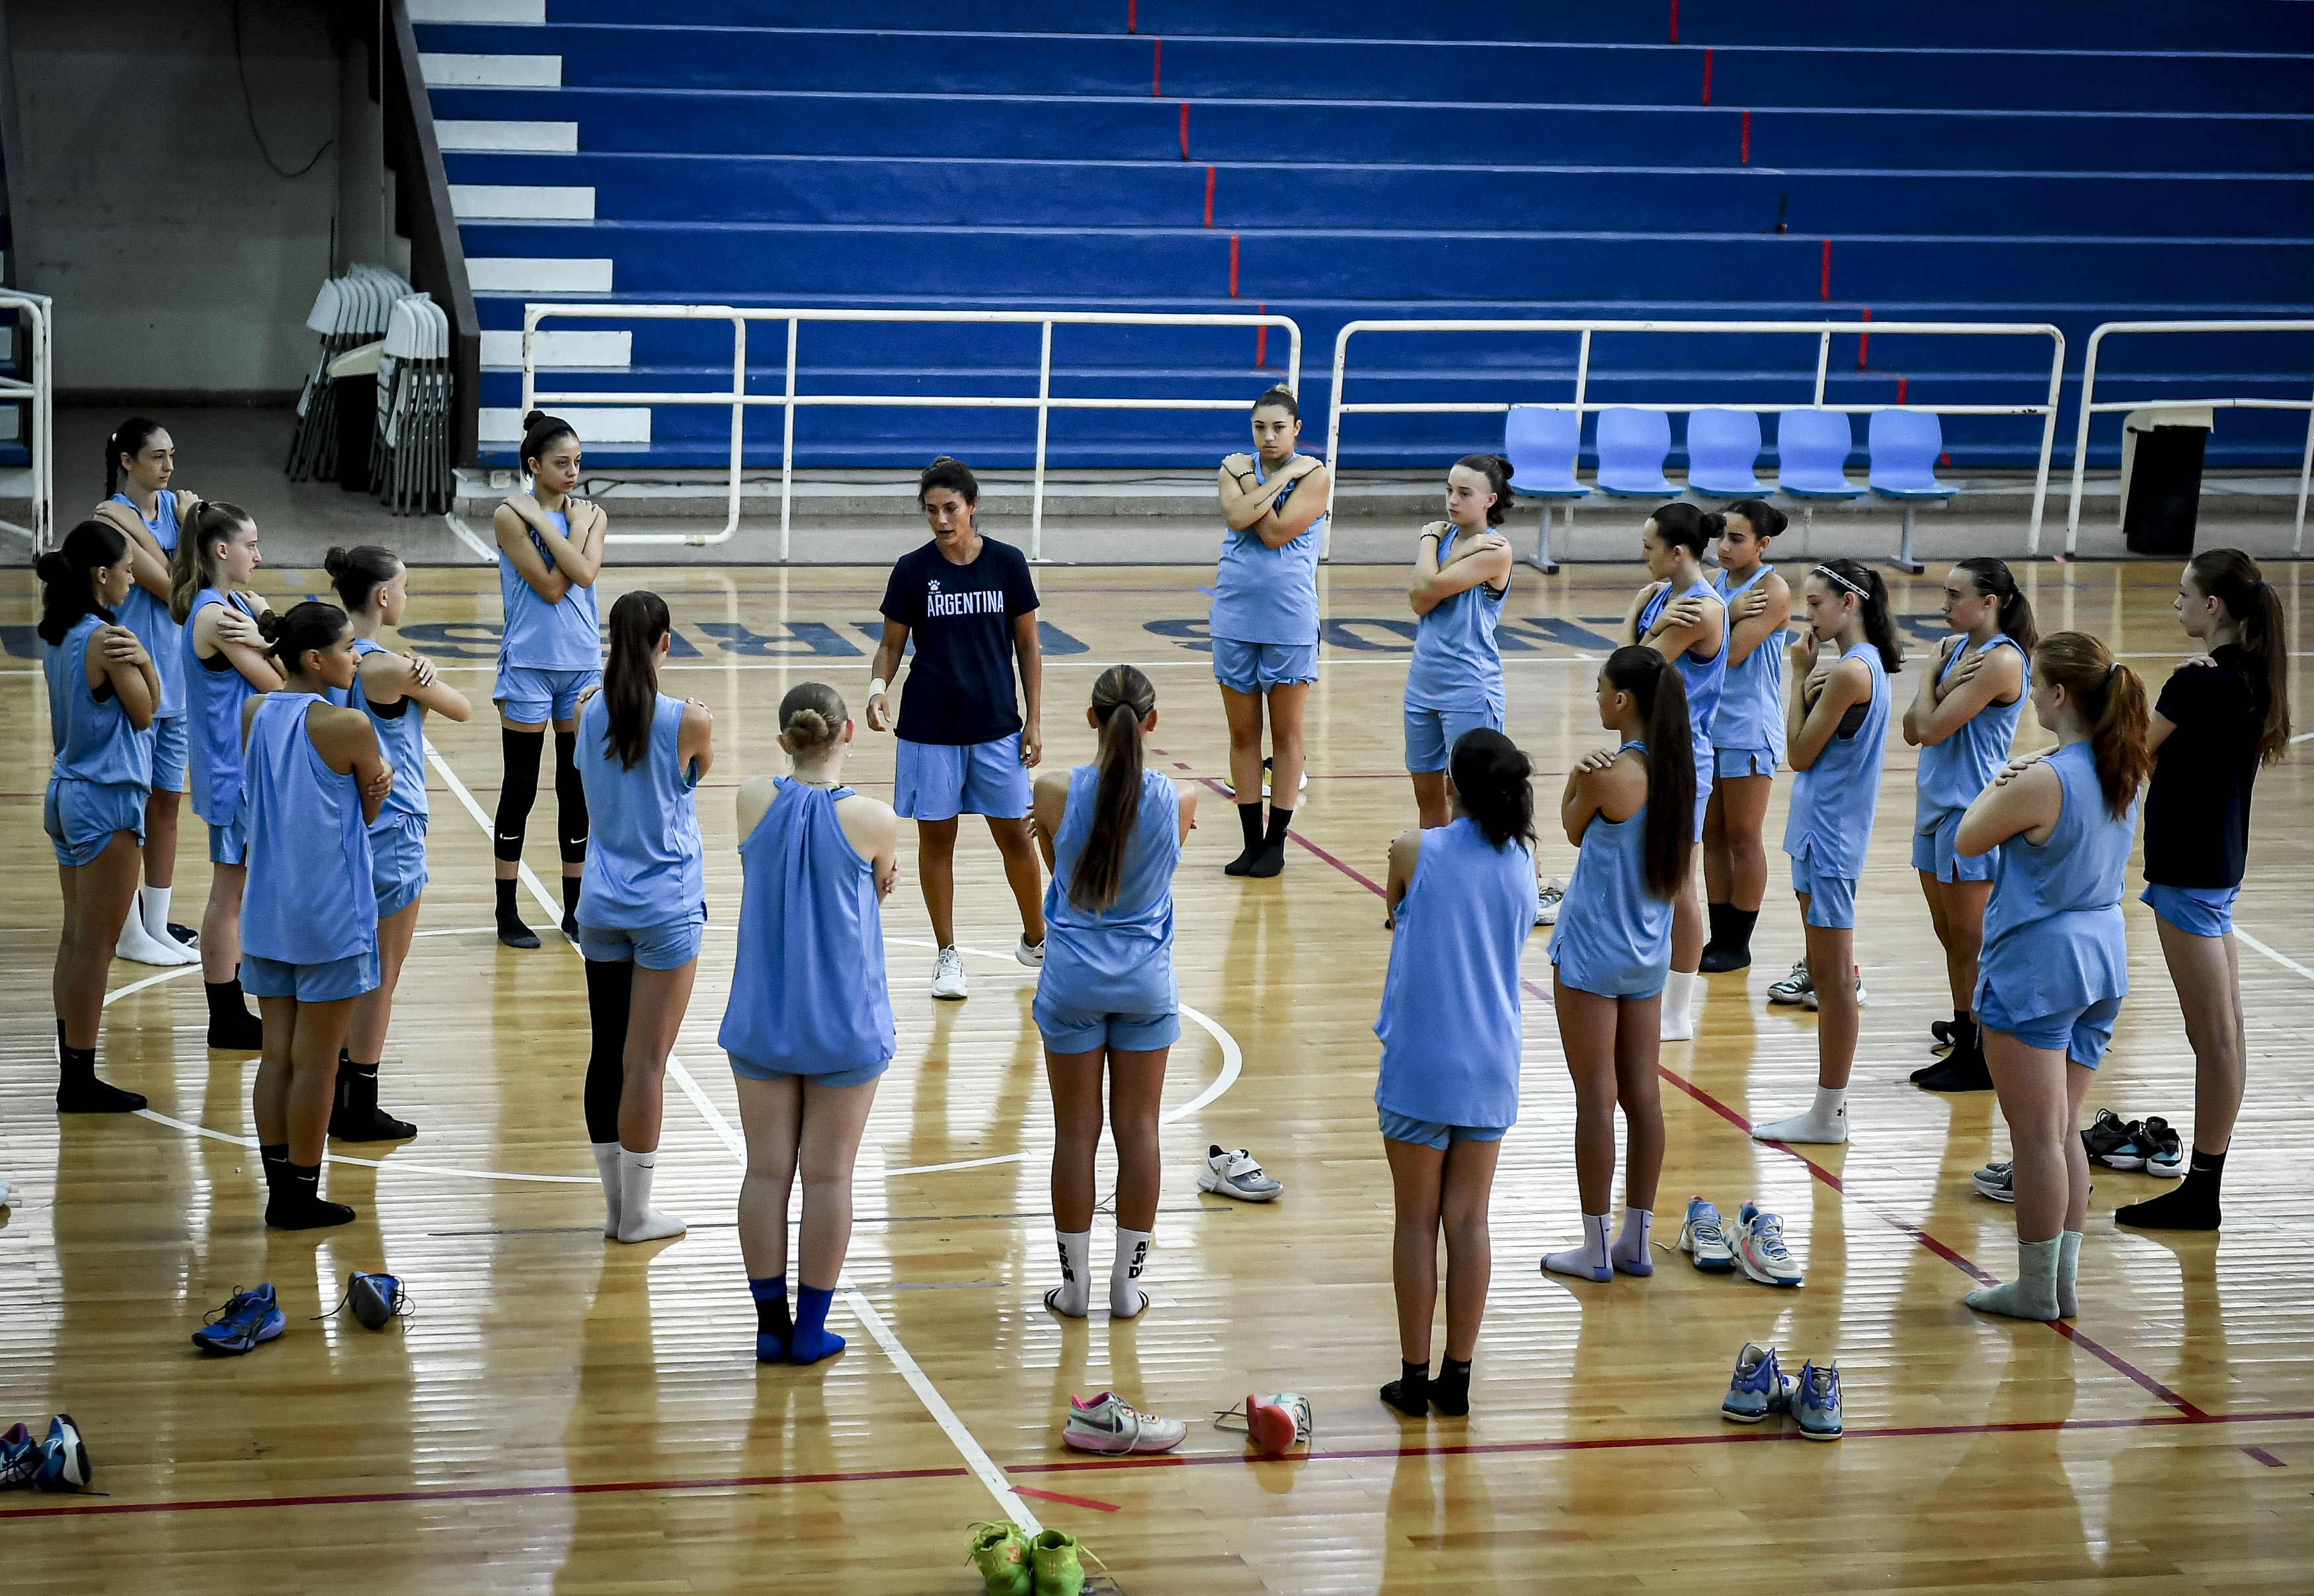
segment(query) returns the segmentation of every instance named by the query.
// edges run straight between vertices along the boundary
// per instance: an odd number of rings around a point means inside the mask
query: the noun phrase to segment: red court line
[[[1117,1504],[1094,1499],[1051,1492],[1027,1486],[1014,1486],[1015,1494],[1038,1500],[1107,1512],[1115,1512],[1122,1510]]]

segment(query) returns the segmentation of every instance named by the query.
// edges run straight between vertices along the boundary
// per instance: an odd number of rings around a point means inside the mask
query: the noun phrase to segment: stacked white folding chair
[[[320,347],[296,406],[297,419],[286,470],[292,481],[332,480],[339,474],[336,404],[327,367],[339,357],[384,336],[392,305],[413,291],[405,279],[382,267],[357,264],[343,277],[325,280],[306,321],[309,328],[321,335]]]
[[[377,376],[378,434],[373,454],[372,489],[397,515],[446,512],[451,501],[449,328],[447,315],[425,294],[417,294],[395,303],[390,314]]]

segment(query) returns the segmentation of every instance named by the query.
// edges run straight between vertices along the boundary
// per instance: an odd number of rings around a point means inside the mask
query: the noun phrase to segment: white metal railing
[[[2314,477],[2314,395],[2306,400],[2227,397],[2212,399],[2159,399],[2094,402],[2099,346],[2109,334],[2265,332],[2314,331],[2314,320],[2237,320],[2227,321],[2105,322],[2093,330],[2086,347],[2080,404],[2064,548],[2070,555],[2076,548],[2091,418],[2095,414],[2151,408],[2300,410],[2309,411],[2308,436],[2302,456],[2292,550],[2293,556],[2302,553],[2310,477]]]
[[[1333,401],[1328,433],[1327,461],[1330,477],[1337,480],[1340,422],[1346,413],[1507,413],[1511,402],[1343,402],[1348,343],[1353,334],[1390,332],[1579,333],[1580,339],[1572,401],[1522,401],[1582,413],[1625,407],[1672,411],[1718,409],[1768,413],[1814,408],[1857,414],[1897,408],[1948,415],[2033,415],[2044,417],[2027,552],[2037,551],[2062,378],[2064,337],[2057,326],[2045,323],[1887,322],[1805,322],[1543,320],[1381,320],[1348,322],[1337,337],[1333,367]],[[1626,399],[1595,402],[1586,398],[1592,341],[1593,333],[1813,334],[1819,338],[1812,400],[1788,403],[1654,402]],[[1824,401],[1832,337],[1898,334],[2022,336],[2046,337],[2053,344],[2046,401],[2038,405],[1912,404],[1899,407],[1877,403],[1827,405]],[[1539,563],[1550,564],[1547,546]]]
[[[600,404],[729,406],[731,414],[729,505],[726,525],[719,533],[610,533],[610,541],[707,545],[727,542],[737,529],[740,508],[744,413],[748,407],[780,408],[784,411],[782,456],[780,560],[790,557],[795,411],[807,407],[1032,409],[1038,413],[1029,557],[1040,560],[1048,417],[1053,410],[1244,410],[1245,395],[1210,399],[1060,397],[1051,394],[1053,331],[1055,325],[1162,325],[1283,329],[1289,334],[1288,388],[1297,392],[1303,337],[1297,323],[1283,315],[740,308],[711,305],[531,304],[525,309],[522,411],[543,406]],[[1027,324],[1042,329],[1037,393],[1033,396],[806,394],[797,392],[799,327],[804,322]],[[732,380],[729,390],[661,392],[605,392],[587,393],[537,392],[534,343],[537,327],[547,318],[729,321],[733,333]],[[746,323],[783,321],[787,325],[784,392],[754,394],[746,389]]]
[[[48,552],[54,545],[56,532],[53,507],[53,381],[50,335],[52,311],[50,297],[15,290],[0,290],[0,309],[23,313],[27,347],[20,355],[30,369],[30,380],[0,376],[0,401],[28,400],[30,412],[26,419],[31,481],[31,526],[0,520],[0,528],[31,538],[37,554]]]

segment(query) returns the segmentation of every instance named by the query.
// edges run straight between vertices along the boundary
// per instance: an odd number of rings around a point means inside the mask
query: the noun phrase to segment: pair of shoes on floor
[[[1722,1417],[1735,1423],[1757,1424],[1775,1414],[1787,1414],[1794,1419],[1804,1439],[1836,1442],[1843,1431],[1840,1377],[1835,1363],[1818,1367],[1806,1362],[1797,1379],[1780,1373],[1774,1348],[1747,1342],[1738,1354],[1729,1389],[1721,1406]]]
[[[1795,961],[1791,973],[1785,978],[1771,984],[1767,990],[1768,1001],[1772,1004],[1802,1006],[1812,1012],[1819,1009],[1819,999],[1807,969],[1806,960]],[[1868,1006],[1868,996],[1859,968],[1854,969],[1856,1001],[1859,1008]]]
[[[1087,1586],[1082,1558],[1088,1558],[1105,1569],[1097,1555],[1064,1531],[1047,1529],[1030,1538],[1011,1522],[982,1522],[968,1526],[967,1556],[980,1572],[987,1596],[1075,1596]]]
[[[1274,1200],[1283,1193],[1283,1184],[1267,1175],[1247,1149],[1225,1150],[1217,1144],[1209,1144],[1209,1152],[1196,1178],[1198,1190],[1247,1202],[1266,1203]]]
[[[32,1431],[20,1422],[0,1435],[0,1489],[32,1488],[51,1492],[75,1492],[87,1485],[93,1473],[87,1449],[70,1415],[59,1413],[53,1416],[44,1439],[36,1439]]]
[[[968,984],[958,949],[953,943],[938,950],[930,993],[936,1000],[957,1001],[968,997]],[[1024,933],[1017,942],[1014,954],[1017,962],[1029,968],[1040,968],[1044,961],[1047,943],[1041,939],[1031,943]]]
[[[2162,1116],[2151,1116],[2142,1121],[2123,1121],[2113,1110],[2099,1108],[2091,1125],[2080,1132],[2089,1163],[2119,1170],[2138,1171],[2168,1178],[2181,1178],[2186,1170],[2186,1160],[2181,1137]]]

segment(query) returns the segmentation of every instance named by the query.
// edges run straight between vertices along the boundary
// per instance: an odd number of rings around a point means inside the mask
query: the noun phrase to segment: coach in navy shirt
[[[959,814],[985,816],[1020,908],[1023,930],[1015,957],[1034,968],[1044,959],[1043,879],[1030,824],[1030,769],[1040,759],[1041,663],[1036,618],[1038,603],[1026,560],[1019,550],[974,530],[977,482],[964,463],[942,455],[921,474],[918,497],[933,539],[895,564],[881,607],[884,622],[866,706],[871,730],[893,729],[887,682],[897,674],[913,633],[915,648],[898,717],[895,810],[918,824],[920,882],[940,947],[931,992],[937,999],[966,998],[967,982],[953,932],[953,857]],[[1013,689],[1017,658],[1020,698]]]

